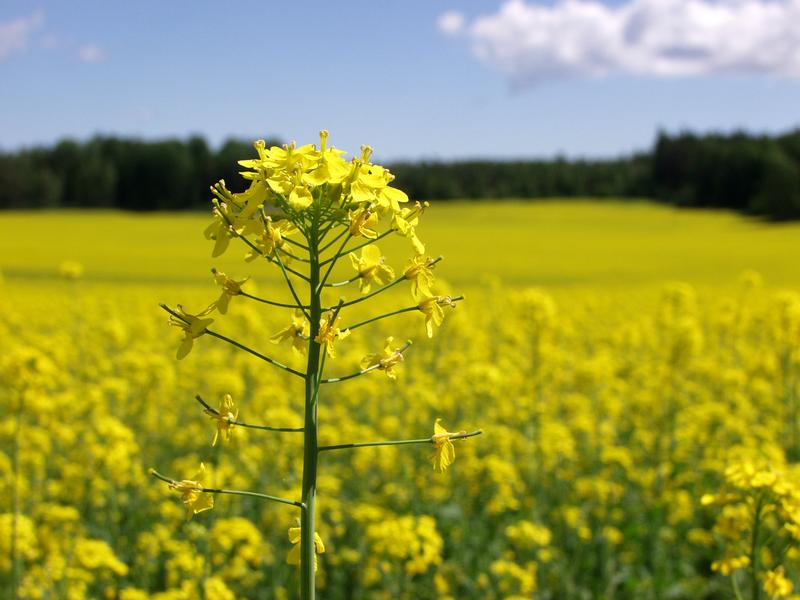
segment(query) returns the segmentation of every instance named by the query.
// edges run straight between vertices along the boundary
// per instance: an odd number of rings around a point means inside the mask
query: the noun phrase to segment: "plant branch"
[[[416,439],[367,442],[362,442],[324,446],[320,446],[318,450],[320,452],[333,450],[348,449],[366,447],[382,446],[403,445],[418,444],[433,443],[433,437]],[[447,437],[451,440],[460,440],[479,435],[484,432],[480,429],[470,432],[456,433]]]
[[[249,424],[241,421],[229,419],[225,419],[228,424],[249,428],[277,432],[304,432],[303,428],[276,427],[270,426]],[[197,394],[194,398],[205,408],[206,412],[216,416],[220,415],[219,411],[213,408],[209,405]]]
[[[336,383],[361,376],[378,369],[383,368],[380,362],[359,371],[345,376],[327,379],[321,379],[319,383],[324,384]],[[412,345],[412,341],[407,341],[402,347],[396,350],[396,352],[402,354]]]
[[[207,493],[237,495],[255,497],[298,507],[303,509],[303,504],[297,501],[255,492],[201,487],[198,491]],[[160,474],[156,470],[151,468],[149,472],[155,477],[173,486],[177,486],[180,482]]]
[[[300,305],[296,304],[282,303],[261,298],[245,292],[241,291],[238,295],[246,297],[255,301],[278,307],[299,309],[303,310],[309,308],[307,305]]]

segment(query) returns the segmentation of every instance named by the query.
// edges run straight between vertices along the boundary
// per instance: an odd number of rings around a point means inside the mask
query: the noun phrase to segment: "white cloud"
[[[506,73],[515,85],[525,86],[556,78],[601,76],[616,73],[666,77],[723,73],[764,73],[800,78],[800,0],[629,0],[621,5],[609,6],[598,0],[561,0],[550,6],[529,4],[522,0],[507,0],[495,14],[479,17],[455,27],[454,13],[446,13],[439,18],[439,29],[446,33],[464,33],[471,43],[473,52],[481,61]],[[451,26],[449,30],[442,24],[447,21]]]
[[[106,57],[105,51],[97,45],[84,45],[78,49],[78,56],[81,61],[89,63],[95,63],[103,61]]]
[[[465,17],[460,13],[456,11],[449,11],[442,14],[437,20],[437,25],[440,31],[448,35],[455,35],[461,32],[465,24]]]
[[[38,11],[28,16],[4,22],[0,22],[0,62],[5,60],[14,53],[24,50],[28,45],[31,37],[34,32],[41,27],[44,21],[44,12]]]

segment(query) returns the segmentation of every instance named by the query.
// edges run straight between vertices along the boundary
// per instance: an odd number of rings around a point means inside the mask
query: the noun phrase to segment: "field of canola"
[[[467,297],[428,341],[421,313],[408,313],[338,342],[332,375],[357,370],[363,355],[379,351],[386,335],[415,340],[393,383],[380,371],[322,390],[319,413],[321,444],[430,436],[438,416],[450,431],[484,429],[484,435],[455,444],[455,461],[445,473],[433,472],[427,446],[365,448],[321,455],[317,527],[325,545],[318,575],[319,596],[326,599],[567,598],[781,598],[800,588],[800,492],[796,462],[800,457],[800,225],[765,225],[725,213],[683,212],[644,203],[552,202],[533,204],[433,204],[419,230],[433,255],[445,255],[436,270],[440,293],[462,293]],[[290,507],[237,496],[217,496],[214,508],[188,519],[179,495],[147,474],[150,467],[177,479],[190,478],[203,461],[208,485],[299,497],[303,443],[297,435],[235,428],[229,442],[210,445],[216,428],[193,397],[198,393],[213,406],[230,393],[243,420],[293,428],[302,422],[302,382],[207,335],[195,341],[191,354],[180,363],[174,356],[181,339],[157,305],[159,301],[198,311],[220,295],[209,271],[213,265],[238,279],[252,274],[244,290],[287,301],[276,267],[241,262],[239,248],[214,261],[202,233],[209,216],[64,212],[0,214],[0,536],[0,596],[20,598],[154,600],[293,598],[298,568],[286,564],[296,512]],[[233,297],[228,315],[215,317],[217,330],[296,367],[304,360],[268,339],[288,324],[291,312]],[[409,304],[410,293],[401,284],[346,321]],[[406,239],[380,243],[386,257],[406,257]]]

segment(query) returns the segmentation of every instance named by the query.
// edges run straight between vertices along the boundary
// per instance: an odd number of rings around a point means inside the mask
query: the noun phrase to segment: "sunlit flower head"
[[[218,309],[221,314],[226,314],[228,309],[230,298],[242,293],[241,287],[245,282],[249,280],[249,277],[237,281],[229,277],[224,273],[213,269],[214,280],[222,288],[222,292],[218,300],[214,302],[213,306]]]
[[[465,431],[457,432],[448,432],[441,424],[441,418],[437,418],[434,425],[434,433],[431,438],[431,442],[434,446],[434,452],[431,457],[433,467],[436,472],[442,473],[454,462],[455,454],[454,446],[451,440],[452,436],[465,434]]]
[[[287,341],[292,345],[293,350],[297,353],[301,354],[306,352],[310,328],[308,322],[301,309],[295,309],[291,324],[273,335],[270,339],[271,342],[276,344]]]
[[[182,342],[177,351],[177,358],[180,360],[186,357],[192,349],[194,339],[204,334],[208,326],[213,323],[213,319],[205,318],[213,310],[214,306],[213,304],[203,311],[195,315],[187,312],[179,304],[175,310],[175,314],[170,314],[169,324],[180,328],[184,333],[184,337]]]
[[[347,329],[343,331],[340,328],[341,317],[337,315],[333,323],[329,321],[334,317],[332,312],[323,316],[320,321],[319,333],[315,339],[315,341],[324,346],[327,354],[331,358],[335,358],[335,349],[334,345],[336,341],[346,338],[351,333]]]
[[[231,433],[239,413],[230,394],[226,394],[220,403],[219,410],[215,412],[205,408],[205,411],[212,420],[216,421],[216,431],[211,446],[215,446],[220,436],[226,442],[230,440]]]
[[[455,308],[455,303],[450,296],[439,295],[425,298],[420,301],[417,308],[425,315],[425,321],[426,331],[429,338],[433,336],[434,326],[440,326],[444,319],[444,312],[443,307],[448,306]]]
[[[202,462],[198,471],[192,480],[173,481],[169,487],[180,492],[182,501],[187,509],[188,518],[190,518],[195,514],[211,509],[214,505],[214,498],[212,493],[204,492],[204,487],[202,482],[205,474],[205,466]]]
[[[397,376],[396,369],[404,360],[404,358],[400,348],[395,347],[394,342],[394,338],[391,336],[385,339],[383,352],[379,354],[370,354],[364,357],[361,362],[361,365],[364,369],[377,365],[379,369],[383,370],[389,379],[395,380]]]
[[[385,260],[377,246],[373,245],[368,245],[363,248],[360,257],[354,252],[349,255],[353,268],[357,270],[360,278],[359,282],[361,292],[365,294],[369,292],[373,283],[383,285],[390,282],[395,276],[394,270],[390,266],[385,264]]]

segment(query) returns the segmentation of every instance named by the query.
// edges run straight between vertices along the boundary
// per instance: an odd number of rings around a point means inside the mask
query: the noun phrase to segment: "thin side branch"
[[[403,445],[418,444],[434,443],[434,438],[432,436],[428,438],[405,440],[378,441],[372,442],[362,442],[322,446],[318,447],[319,452],[334,450],[358,448],[365,447]],[[480,429],[470,432],[455,433],[449,436],[449,440],[460,440],[479,435],[484,432]]]
[[[304,310],[310,307],[307,305],[303,305],[284,303],[264,299],[242,291],[238,295],[246,297],[255,301],[274,306],[278,307],[287,308],[292,308]]]
[[[241,421],[229,419],[225,419],[229,424],[249,428],[277,432],[302,432],[305,430],[301,427],[299,428],[279,427],[249,424]],[[219,411],[213,408],[202,399],[200,395],[196,395],[195,399],[204,407],[207,412],[216,416],[220,415]]]
[[[345,376],[334,378],[320,380],[320,384],[327,384],[340,382],[367,374],[375,370],[383,368],[380,362],[359,371]],[[408,341],[395,352],[402,354],[412,345],[412,341]]]
[[[305,507],[301,502],[274,496],[255,492],[212,488],[200,487],[198,491],[207,493],[237,495],[255,497],[302,508]],[[154,469],[150,469],[150,474],[164,482],[174,486],[180,483],[159,473]]]

